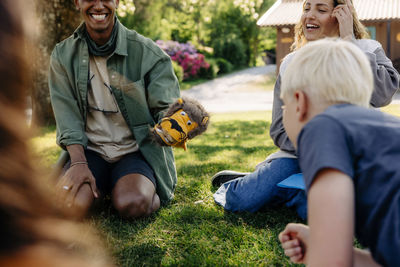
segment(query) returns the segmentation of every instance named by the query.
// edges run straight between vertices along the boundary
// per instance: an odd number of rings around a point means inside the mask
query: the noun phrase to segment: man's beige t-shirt
[[[86,125],[86,134],[89,140],[88,145],[88,149],[97,152],[108,162],[114,162],[118,160],[124,155],[138,150],[138,146],[134,137],[120,111],[110,86],[109,77],[107,69],[107,57],[100,57],[90,56],[90,75],[89,73],[90,85],[88,91],[88,109]]]

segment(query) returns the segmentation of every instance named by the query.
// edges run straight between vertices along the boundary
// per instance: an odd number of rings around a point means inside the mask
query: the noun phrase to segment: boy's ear
[[[307,95],[302,91],[299,90],[294,93],[294,94],[296,105],[296,113],[297,119],[301,122],[306,120],[308,113],[309,103]]]

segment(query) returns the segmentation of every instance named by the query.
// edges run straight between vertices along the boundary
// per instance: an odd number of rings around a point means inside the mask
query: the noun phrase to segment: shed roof
[[[353,0],[354,6],[361,21],[377,21],[400,20],[400,0]],[[300,19],[302,11],[302,4],[303,0],[277,0],[271,8],[258,20],[257,24],[260,26],[284,26],[296,24]]]

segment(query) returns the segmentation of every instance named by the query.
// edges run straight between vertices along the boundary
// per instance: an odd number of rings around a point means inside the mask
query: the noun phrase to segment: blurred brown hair
[[[0,234],[0,266],[109,266],[106,254],[102,248],[98,246],[99,242],[88,228],[66,219],[66,215],[55,205],[54,197],[47,184],[48,180],[41,176],[38,172],[29,148],[28,141],[31,136],[25,114],[27,90],[30,86],[30,71],[27,61],[26,51],[28,46],[27,37],[23,23],[25,10],[32,12],[26,5],[31,1],[21,0],[0,0],[0,53],[2,57],[0,64],[0,105],[2,109],[0,116]]]

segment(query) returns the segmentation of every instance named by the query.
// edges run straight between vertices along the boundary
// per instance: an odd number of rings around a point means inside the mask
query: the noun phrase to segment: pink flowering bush
[[[184,74],[183,80],[194,78],[199,78],[200,73],[207,73],[207,71],[210,67],[210,65],[205,59],[204,55],[200,53],[197,53],[197,51],[193,45],[189,43],[183,44],[173,41],[166,41],[158,40],[156,43],[170,56],[172,60],[176,62],[183,68]]]
[[[177,62],[183,68],[184,72],[184,79],[193,78],[199,77],[198,76],[199,72],[201,68],[207,69],[211,66],[205,60],[204,55],[200,54],[201,53],[190,54],[186,52],[183,52],[179,51],[173,56],[171,56],[171,59]]]

